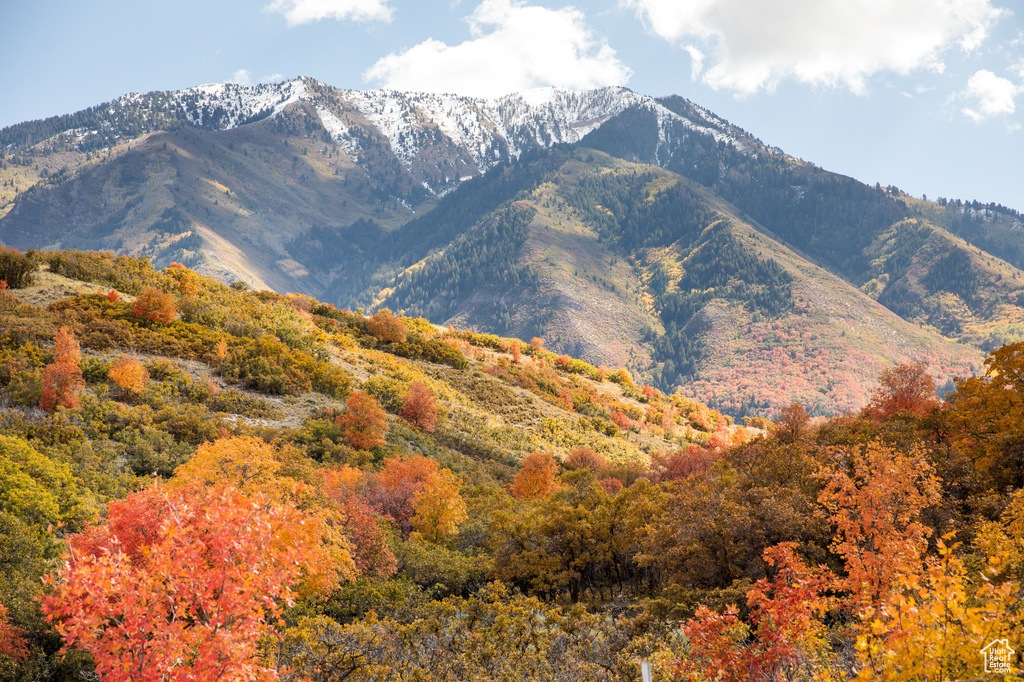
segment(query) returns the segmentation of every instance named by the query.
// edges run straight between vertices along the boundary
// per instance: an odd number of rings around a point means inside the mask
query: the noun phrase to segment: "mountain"
[[[267,86],[210,85],[174,92],[135,94],[71,115],[20,124],[0,131],[0,242],[23,249],[45,247],[100,249],[149,257],[160,266],[176,261],[224,281],[242,280],[257,288],[302,292],[351,308],[404,310],[440,323],[547,341],[549,348],[631,371],[669,393],[677,387],[733,414],[772,414],[796,399],[818,414],[855,409],[864,403],[880,370],[895,361],[925,359],[941,384],[979,370],[983,352],[1024,337],[1021,215],[1004,207],[943,199],[933,202],[910,198],[894,187],[872,187],[790,157],[682,97],[650,98],[619,87],[580,92],[546,88],[492,100],[436,94],[342,90],[304,77]]]

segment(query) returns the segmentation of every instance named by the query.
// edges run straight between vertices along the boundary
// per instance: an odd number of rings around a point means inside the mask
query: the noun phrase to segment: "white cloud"
[[[710,87],[731,89],[740,94],[751,94],[763,89],[771,91],[780,81],[789,78],[816,86],[844,85],[857,94],[866,91],[865,78],[884,70],[904,74],[923,69],[942,72],[944,53],[957,44],[964,51],[974,51],[985,41],[992,26],[1006,11],[993,7],[989,0],[743,0],[619,0],[622,6],[634,9],[658,36],[687,48],[701,44],[710,66],[701,76]],[[702,65],[694,61],[695,70]]]
[[[468,18],[472,39],[452,46],[431,38],[401,53],[394,53],[379,60],[364,73],[366,79],[394,89],[445,92],[491,97],[547,85],[578,89],[625,84],[632,71],[619,61],[614,50],[605,42],[596,40],[586,24],[584,14],[573,6],[557,10],[531,5],[515,0],[484,0]]]
[[[1019,90],[1015,84],[1008,79],[1000,77],[988,70],[979,70],[969,78],[965,92],[961,93],[962,97],[972,100],[972,106],[962,108],[963,113],[977,123],[989,118],[1015,114],[1015,99]]]
[[[275,0],[265,7],[264,11],[281,13],[290,27],[314,22],[324,19],[363,21],[379,21],[390,22],[394,11],[387,0]]]
[[[245,69],[239,69],[234,72],[229,80],[229,82],[241,85],[249,85],[251,82],[251,75],[249,71]]]

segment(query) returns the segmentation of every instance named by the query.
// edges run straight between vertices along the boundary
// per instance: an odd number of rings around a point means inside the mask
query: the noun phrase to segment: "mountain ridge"
[[[172,93],[136,93],[76,114],[0,130],[0,241],[21,248],[102,249],[151,257],[158,266],[177,261],[227,282],[238,278],[258,288],[302,292],[351,308],[393,307],[446,324],[526,337],[545,336],[553,349],[624,367],[665,390],[692,384],[713,407],[773,414],[797,397],[818,414],[859,408],[885,361],[931,356],[941,383],[980,368],[981,351],[1024,337],[1024,274],[982,246],[1024,265],[1013,235],[1021,216],[1002,207],[916,200],[893,188],[872,187],[786,155],[682,97],[651,98],[620,87],[577,92],[550,87],[490,100],[439,94],[343,90],[306,77],[269,85],[210,84]],[[857,316],[823,315],[812,301],[834,301]],[[854,317],[866,325],[855,342],[835,334]],[[779,326],[800,327],[813,348],[802,350]],[[763,390],[785,375],[793,385],[777,396]],[[800,356],[810,382],[786,369]],[[807,369],[818,361],[835,371],[821,373]],[[853,348],[856,362],[838,357]],[[776,350],[788,347],[786,364]]]

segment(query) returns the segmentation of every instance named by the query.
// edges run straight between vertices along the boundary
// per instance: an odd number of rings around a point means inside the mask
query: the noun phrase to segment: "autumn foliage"
[[[427,539],[438,541],[454,533],[466,516],[466,507],[459,490],[460,482],[451,472],[440,468],[437,461],[420,455],[402,458],[389,458],[380,472],[372,481],[367,492],[367,499],[376,510],[396,523],[403,533],[407,534],[414,530]]]
[[[571,450],[564,462],[564,466],[570,470],[585,468],[597,473],[605,469],[608,465],[607,459],[590,448],[580,446]]]
[[[0,602],[0,663],[4,657],[8,659],[12,662],[17,662],[27,657],[28,652],[22,631],[8,622],[8,609]]]
[[[550,494],[556,487],[556,478],[558,466],[551,453],[538,451],[530,454],[524,458],[522,467],[516,475],[511,488],[511,492],[517,499],[530,500]]]
[[[657,451],[652,453],[650,466],[652,478],[660,482],[665,482],[684,479],[697,475],[707,473],[721,457],[719,453],[692,443],[686,449],[670,451]]]
[[[78,342],[66,327],[61,327],[55,336],[54,362],[44,367],[42,378],[42,395],[39,406],[50,413],[59,406],[70,409],[78,406],[78,392],[85,386],[80,367],[81,356]]]
[[[879,377],[880,387],[874,392],[868,405],[864,410],[864,415],[877,419],[886,419],[897,413],[905,412],[920,416],[938,404],[934,381],[927,371],[927,366],[922,362],[902,364],[883,370]]]
[[[386,309],[382,309],[377,312],[367,320],[367,327],[371,334],[382,341],[391,342],[404,342],[408,334],[408,328],[404,322],[390,311]]]
[[[334,510],[339,514],[345,527],[355,565],[360,574],[371,577],[383,577],[392,575],[397,567],[397,562],[382,527],[382,517],[368,502],[364,493],[366,479],[362,471],[348,466],[340,466],[324,470],[320,473],[321,479],[318,489],[319,496],[325,506]]]
[[[821,504],[831,513],[830,518],[838,531],[832,549],[845,560],[847,576],[841,583],[858,606],[876,603],[887,596],[898,576],[910,567],[918,565],[926,548],[930,530],[921,522],[922,512],[939,502],[939,482],[920,451],[901,452],[876,442],[870,444],[862,451],[846,452],[837,450],[834,462],[819,474],[825,485],[820,497]]]
[[[289,600],[310,547],[280,542],[289,527],[303,522],[304,515],[289,504],[271,504],[260,496],[250,497],[228,486],[171,490],[156,484],[121,501],[110,503],[107,520],[70,539],[63,567],[49,578],[53,591],[42,602],[43,611],[69,647],[81,647],[93,656],[99,676],[109,681],[236,680],[273,679],[273,672],[256,656],[259,637],[268,632],[282,604]]]
[[[434,432],[436,428],[438,411],[436,398],[430,388],[421,382],[412,382],[404,399],[404,403],[400,412],[401,416],[412,424],[429,433]]]
[[[828,668],[827,631],[821,619],[830,607],[830,601],[824,594],[831,584],[831,575],[823,568],[808,567],[796,552],[796,543],[784,543],[765,550],[764,561],[776,572],[771,580],[761,578],[747,594],[747,604],[751,612],[749,624],[739,619],[737,606],[731,606],[723,613],[717,613],[704,606],[699,607],[694,617],[685,623],[683,629],[691,642],[693,656],[680,663],[678,672],[688,679],[718,679],[724,682],[746,682],[754,680],[798,679],[799,672],[823,674]]]
[[[370,450],[384,445],[386,441],[385,435],[390,430],[386,420],[386,415],[373,396],[362,391],[354,391],[348,400],[346,411],[337,418],[337,425],[343,429],[347,440],[354,447],[359,449]]]
[[[414,494],[413,499],[415,513],[411,520],[412,526],[420,536],[434,542],[439,542],[455,534],[461,524],[467,517],[466,505],[459,491],[460,481],[451,471],[439,469],[428,476],[421,489]]]
[[[154,287],[149,287],[134,302],[133,313],[136,318],[160,324],[167,324],[173,322],[177,314],[173,299],[170,294]]]
[[[387,343],[367,332],[368,319],[304,297],[227,288],[176,265],[160,273],[144,262],[98,253],[50,263],[61,274],[84,272],[105,290],[55,301],[46,307],[0,306],[0,680],[279,680],[283,682],[417,680],[523,680],[632,682],[641,679],[638,661],[652,660],[656,678],[714,682],[986,680],[980,649],[995,639],[1024,643],[1024,342],[992,352],[983,375],[962,380],[940,401],[922,364],[887,370],[868,409],[823,417],[820,397],[781,385],[764,388],[787,394],[745,408],[771,410],[796,397],[805,402],[746,419],[745,426],[681,393],[666,395],[620,369],[608,385],[607,370],[491,334],[453,330],[435,334],[421,321],[392,316],[409,329],[405,343]],[[189,323],[148,324],[106,293],[110,288],[133,293],[159,286],[172,294]],[[432,343],[476,359],[469,371],[427,348]],[[370,376],[343,408],[354,375]],[[45,388],[50,415],[31,409]],[[150,380],[134,354],[145,354]],[[444,429],[436,420],[444,396]]]
[[[138,359],[122,354],[114,363],[108,373],[108,377],[119,387],[124,394],[131,395],[136,395],[142,392],[149,378],[148,372]]]

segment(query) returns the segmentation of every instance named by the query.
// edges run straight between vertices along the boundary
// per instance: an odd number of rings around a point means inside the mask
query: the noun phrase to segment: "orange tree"
[[[389,310],[382,309],[367,320],[368,331],[379,339],[388,342],[404,342],[408,334],[408,328],[404,322]]]
[[[306,516],[289,503],[274,504],[259,495],[248,497],[232,487],[170,489],[158,484],[109,505],[108,519],[69,539],[62,568],[46,579],[51,591],[42,601],[42,610],[69,648],[78,647],[92,654],[100,678],[110,681],[258,680],[273,679],[273,672],[258,656],[258,640],[269,632],[283,602],[288,602],[310,547],[281,541],[290,526],[303,523]]]
[[[189,462],[179,467],[168,484],[171,488],[231,486],[248,496],[258,496],[273,503],[292,503],[304,512],[303,522],[283,529],[279,538],[281,542],[310,547],[306,555],[299,590],[303,596],[317,592],[328,592],[336,587],[339,581],[353,578],[359,573],[352,557],[352,529],[347,518],[329,505],[324,505],[320,493],[302,480],[313,475],[303,457],[290,447],[277,448],[258,438],[245,436],[223,438],[200,445]]]
[[[1024,488],[1024,342],[1000,347],[985,360],[986,372],[984,376],[969,378],[957,383],[956,391],[947,397],[951,408],[946,412],[952,442],[969,454],[979,472],[985,476],[989,485],[998,488]]]
[[[80,366],[81,357],[79,345],[74,336],[66,327],[62,327],[55,336],[54,362],[44,368],[42,378],[42,396],[39,407],[52,413],[58,406],[73,408],[78,406],[78,392],[85,387]]]
[[[125,395],[134,396],[142,392],[149,378],[149,374],[138,359],[122,354],[114,363],[108,373],[108,377],[112,380]]]
[[[512,494],[518,499],[529,500],[548,495],[556,489],[556,478],[558,465],[550,453],[538,451],[531,453],[524,458],[522,467],[515,477],[511,489]]]
[[[362,391],[354,391],[348,400],[346,411],[337,417],[337,425],[344,430],[346,438],[352,446],[359,449],[370,450],[384,445],[386,441],[385,436],[389,429],[385,413],[373,396]]]
[[[885,598],[895,581],[911,567],[917,566],[926,549],[930,531],[921,521],[922,512],[939,502],[939,482],[920,449],[904,453],[874,441],[861,451],[836,451],[834,460],[823,468],[819,476],[826,484],[818,499],[831,514],[830,519],[838,531],[832,549],[845,560],[847,576],[843,582],[856,608],[874,604]]]
[[[176,317],[176,309],[171,295],[157,288],[151,287],[145,290],[136,300],[132,310],[136,318],[162,324],[167,324],[174,321]]]

